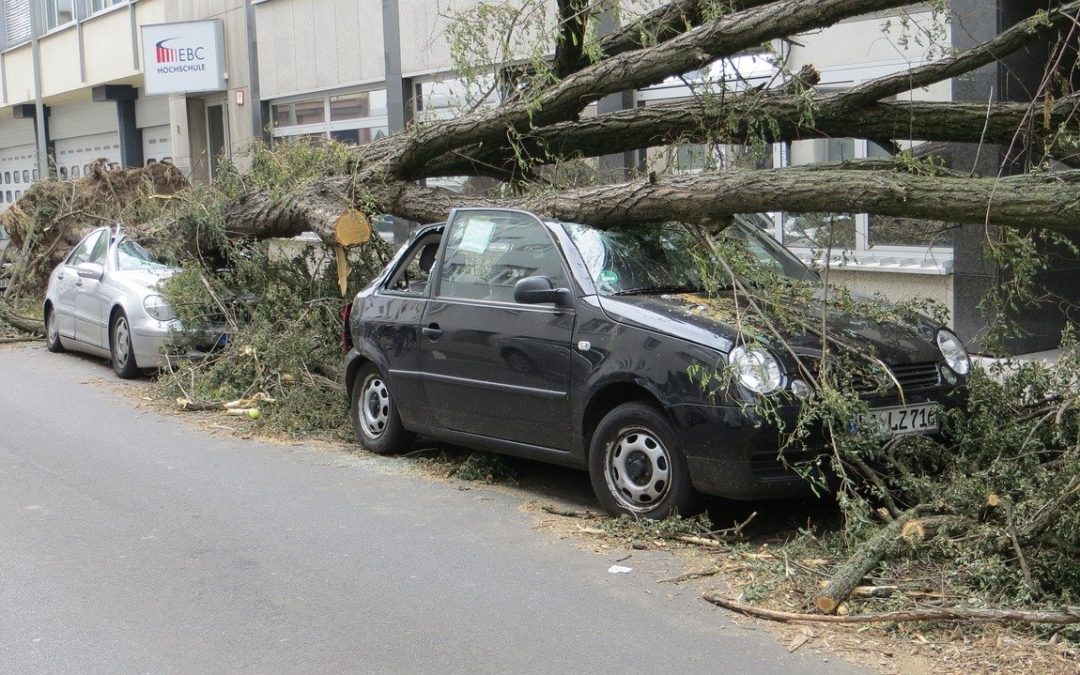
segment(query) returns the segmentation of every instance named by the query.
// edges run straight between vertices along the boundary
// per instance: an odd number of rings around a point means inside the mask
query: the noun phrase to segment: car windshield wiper
[[[668,286],[654,286],[625,289],[612,293],[616,296],[640,294],[682,293],[698,292],[702,289],[689,285],[670,285]]]

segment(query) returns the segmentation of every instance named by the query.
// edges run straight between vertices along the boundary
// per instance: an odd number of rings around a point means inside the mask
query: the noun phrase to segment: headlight
[[[971,362],[967,351],[961,340],[952,332],[946,329],[942,329],[937,332],[936,342],[948,366],[959,375],[967,375],[971,368]]]
[[[176,317],[171,308],[162,296],[158,295],[149,295],[144,300],[143,305],[148,315],[159,321],[166,322],[175,319]]]
[[[781,384],[781,373],[779,363],[769,352],[761,348],[753,347],[736,347],[729,353],[729,362],[734,369],[740,384],[750,391],[760,394],[767,394],[779,388]]]

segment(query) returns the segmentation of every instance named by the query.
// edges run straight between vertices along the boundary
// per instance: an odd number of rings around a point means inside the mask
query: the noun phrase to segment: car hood
[[[134,293],[140,294],[144,296],[159,292],[164,281],[176,274],[178,270],[171,268],[160,270],[125,270],[114,272],[112,278],[114,282],[125,287]]]
[[[724,305],[706,304],[703,297],[692,294],[672,295],[637,295],[600,297],[600,303],[605,312],[614,320],[701,344],[725,352],[729,351],[737,335],[734,301]],[[915,325],[896,322],[881,322],[868,318],[830,310],[828,317],[829,330],[858,344],[872,347],[882,360],[890,364],[924,363],[940,360],[941,356],[935,341],[935,328],[928,322]],[[784,340],[798,353],[809,356],[820,354],[820,339],[816,336],[792,331],[783,335]],[[808,320],[820,323],[820,306],[806,310]]]

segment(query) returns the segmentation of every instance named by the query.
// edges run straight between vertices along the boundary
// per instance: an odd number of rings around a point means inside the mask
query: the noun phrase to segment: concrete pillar
[[[986,229],[981,225],[965,225],[957,232],[954,247],[954,324],[961,337],[970,342],[986,329],[986,318],[978,306],[1005,273],[985,258]],[[1000,62],[979,69],[972,76],[953,80],[954,100],[971,101],[985,105],[990,101],[1030,101],[1037,93],[1048,63],[1049,52],[1046,41],[1010,55]],[[1033,4],[1025,0],[951,0],[952,8],[957,19],[953,24],[953,47],[963,50],[992,37],[1031,13]],[[1006,352],[1019,353],[1049,349],[1057,346],[1070,310],[1054,299],[1033,311],[1024,311],[1014,318],[1026,334],[1010,340],[1004,347]],[[1004,165],[1006,174],[1025,170],[1026,156],[1006,157],[1004,148],[993,146],[980,148],[974,144],[957,144],[954,150],[953,167],[966,172],[974,170],[983,175],[996,175]],[[1050,250],[1051,268],[1038,276],[1037,281],[1043,288],[1065,300],[1075,302],[1080,288],[1080,265],[1067,252]],[[1061,67],[1068,72],[1070,64],[1065,60]],[[978,350],[982,346],[975,341],[974,346]]]

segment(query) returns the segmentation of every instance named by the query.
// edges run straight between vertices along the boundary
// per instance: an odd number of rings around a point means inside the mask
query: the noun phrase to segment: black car
[[[780,415],[793,419],[799,407],[794,393],[806,388],[789,356],[737,343],[737,329],[705,312],[694,312],[692,291],[701,283],[686,250],[654,232],[608,231],[545,219],[517,210],[457,209],[446,223],[423,227],[353,303],[347,325],[346,375],[354,426],[361,445],[380,454],[407,449],[416,434],[461,445],[587,469],[599,501],[611,513],[657,518],[692,512],[701,494],[744,500],[805,494],[809,485],[777,459],[780,433],[745,409],[746,397],[778,395]],[[852,320],[847,328],[874,345],[905,394],[875,401],[875,417],[895,433],[932,433],[938,428],[934,414],[971,369],[963,344],[945,328]],[[728,228],[758,260],[785,275],[801,279],[814,276],[795,256],[745,221]],[[695,367],[720,368],[732,363],[739,381],[729,394],[709,395],[691,375]]]

